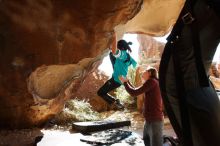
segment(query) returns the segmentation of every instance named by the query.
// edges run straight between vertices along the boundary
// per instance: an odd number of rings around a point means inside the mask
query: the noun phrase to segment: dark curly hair
[[[120,50],[129,50],[127,51],[132,52],[130,46],[128,45],[132,45],[132,42],[126,42],[126,41],[122,39],[123,40],[119,40],[117,43],[117,48]]]

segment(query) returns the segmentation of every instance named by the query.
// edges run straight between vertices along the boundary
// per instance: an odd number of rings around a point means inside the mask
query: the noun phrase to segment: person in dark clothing
[[[163,142],[162,136],[163,124],[163,119],[162,102],[161,91],[160,93],[159,83],[157,77],[157,71],[155,68],[149,67],[142,75],[142,77],[145,81],[143,85],[137,88],[136,88],[131,84],[127,78],[122,76],[121,75],[120,80],[124,85],[126,90],[130,95],[135,96],[139,95],[143,93],[144,93],[144,104],[143,113],[145,120],[145,122],[143,134],[143,138],[145,145],[146,146],[162,146]]]
[[[122,84],[119,79],[119,76],[126,76],[128,71],[128,67],[132,64],[134,68],[135,67],[137,63],[136,62],[130,55],[127,51],[131,52],[131,49],[129,45],[131,45],[131,42],[127,42],[124,40],[119,40],[117,43],[117,50],[116,47],[116,36],[114,36],[113,41],[113,48],[110,50],[112,50],[110,53],[110,59],[113,67],[113,71],[112,78],[107,81],[98,91],[97,94],[101,97],[110,105],[116,106],[115,107],[120,110],[125,108],[124,107],[120,102],[120,101],[108,93],[113,90],[121,86]]]

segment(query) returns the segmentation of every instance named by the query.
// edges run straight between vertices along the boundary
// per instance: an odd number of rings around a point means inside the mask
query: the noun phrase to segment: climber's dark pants
[[[107,93],[121,86],[121,84],[117,82],[112,78],[110,79],[98,90],[97,94],[105,100],[108,104],[112,104],[115,100],[115,98],[109,94]]]

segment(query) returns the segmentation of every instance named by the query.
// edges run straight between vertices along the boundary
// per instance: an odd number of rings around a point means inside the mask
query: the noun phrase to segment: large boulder
[[[24,0],[13,0],[9,1],[0,1],[0,91],[0,127],[27,127],[40,124],[44,122],[50,117],[61,109],[63,105],[65,96],[64,93],[67,83],[75,82],[73,76],[84,71],[73,65],[57,66],[49,66],[47,65],[77,63],[84,58],[95,57],[103,52],[109,43],[112,36],[114,26],[120,23],[124,23],[136,15],[141,6],[142,0],[116,0],[110,1],[92,0],[88,0],[84,1],[78,0],[71,1],[67,0],[56,0],[52,1],[46,0],[38,0],[34,1]],[[45,106],[38,106],[37,98],[48,99],[54,99]],[[31,83],[31,90],[27,90]],[[45,64],[47,66],[41,66]],[[42,67],[35,69],[40,66]]]
[[[118,37],[122,37],[123,34],[127,32],[134,33],[147,34],[153,36],[162,36],[169,32],[172,28],[172,27],[175,23],[177,18],[178,17],[183,6],[185,2],[185,0],[143,0],[143,4],[140,11],[139,12],[135,17],[124,24],[121,24],[114,28],[116,29]]]
[[[158,29],[154,29],[152,24],[145,28],[151,27],[155,34],[161,35],[161,31],[166,32],[172,26],[176,19],[181,8],[183,1],[169,0],[168,4],[159,0],[144,0],[144,6],[142,8],[143,0],[109,0],[105,1],[99,0],[76,0],[72,1],[68,0],[37,0],[33,1],[29,0],[9,0],[11,1],[1,0],[0,3],[0,127],[10,127],[14,128],[29,127],[42,124],[55,114],[61,110],[65,101],[73,96],[80,85],[86,74],[91,67],[92,62],[98,61],[97,56],[102,55],[104,50],[110,45],[115,26],[122,24],[126,24],[130,20],[138,13],[138,17],[143,12],[137,13],[140,11],[147,12],[148,19],[146,24],[150,24],[154,9],[158,10],[158,6],[163,11],[169,8],[171,10],[175,8],[174,14],[169,11],[168,15],[172,15],[172,17],[164,17],[165,21],[161,21],[160,25],[167,25]],[[135,31],[133,27],[132,32],[152,33],[147,29],[143,29]],[[146,21],[137,21],[134,26],[140,24],[144,25]],[[83,65],[79,62],[85,58],[90,58]],[[65,93],[66,92],[71,92],[71,96]],[[161,20],[161,16],[157,19]],[[160,28],[158,25],[154,27]]]
[[[99,112],[108,110],[110,107],[102,98],[97,95],[97,92],[101,86],[103,86],[105,82],[110,78],[96,68],[94,71],[88,73],[85,78],[83,82],[80,87],[77,91],[75,95],[76,98],[78,99],[85,100],[89,102],[93,109],[94,110]]]

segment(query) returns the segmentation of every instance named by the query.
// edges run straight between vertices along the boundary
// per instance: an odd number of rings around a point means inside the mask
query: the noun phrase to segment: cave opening
[[[143,101],[139,101],[134,98],[129,98],[135,100],[120,99],[127,109],[123,111],[115,111],[97,96],[97,91],[112,74],[112,67],[109,63],[108,56],[104,58],[103,62],[100,67],[100,61],[109,44],[116,26],[121,25],[119,31],[128,32],[141,32],[138,34],[125,34],[135,36],[139,43],[138,47],[133,45],[133,52],[139,52],[133,56],[139,64],[144,68],[148,65],[159,67],[160,58],[162,54],[166,37],[165,33],[169,31],[175,23],[186,0],[171,0],[167,1],[155,0],[151,1],[147,0],[131,0],[109,1],[102,2],[101,0],[89,1],[85,2],[78,0],[74,1],[64,0],[45,1],[41,0],[33,1],[24,0],[18,1],[14,0],[8,1],[0,0],[0,45],[0,127],[7,130],[0,130],[0,145],[32,145],[34,141],[38,142],[42,137],[37,137],[43,133],[54,140],[48,145],[55,145],[63,141],[68,142],[59,145],[77,145],[64,139],[80,138],[76,135],[71,135],[71,131],[72,123],[76,121],[93,121],[107,119],[111,119],[116,120],[120,119],[125,120],[128,118],[132,121],[132,125],[129,130],[133,130],[142,133],[143,127],[143,118],[140,113],[142,108]],[[210,79],[214,78],[213,82],[216,89],[220,89],[219,78],[220,74],[219,51],[220,45],[219,45],[211,67]],[[53,136],[58,130],[62,132],[63,139],[59,139],[60,136]],[[116,94],[120,94],[119,96],[125,97],[124,91],[119,90]],[[45,138],[41,144],[44,145],[49,140]],[[163,38],[151,37],[153,36],[164,36]],[[7,131],[8,127],[13,130]],[[131,75],[135,72],[131,71]],[[172,130],[171,134],[175,134]]]
[[[144,124],[143,116],[141,115],[143,98],[139,100],[136,98],[131,97],[127,95],[125,90],[123,89],[116,90],[113,94],[117,95],[126,107],[127,108],[123,112],[119,111],[113,111],[104,103],[99,101],[103,101],[96,94],[97,89],[108,79],[111,77],[112,71],[112,66],[110,62],[109,56],[104,57],[101,65],[97,67],[97,69],[92,71],[85,79],[84,82],[85,84],[80,87],[79,91],[80,95],[76,95],[76,99],[68,101],[65,105],[64,110],[53,119],[49,125],[52,124],[52,128],[41,130],[45,137],[39,144],[39,146],[43,145],[44,143],[48,144],[55,143],[56,140],[51,141],[48,139],[48,135],[53,135],[53,137],[59,137],[60,140],[65,140],[66,139],[65,143],[69,144],[73,142],[68,139],[74,139],[79,138],[83,135],[72,134],[67,131],[72,127],[73,121],[88,121],[111,120],[119,120],[123,121],[128,120],[132,121],[132,125],[129,129],[125,128],[127,130],[136,132],[142,136],[142,127]],[[131,45],[133,55],[131,54],[138,63],[144,70],[149,64],[158,68],[160,60],[160,55],[162,54],[163,48],[166,42],[166,38],[168,34],[162,37],[154,37],[146,35],[141,34],[125,34],[123,38],[127,41],[133,42],[132,47]],[[166,117],[165,121],[166,129],[166,133],[175,137],[175,133],[169,123],[169,121]],[[105,105],[103,110],[103,106],[100,107],[100,105]],[[65,131],[60,131],[62,129]]]

